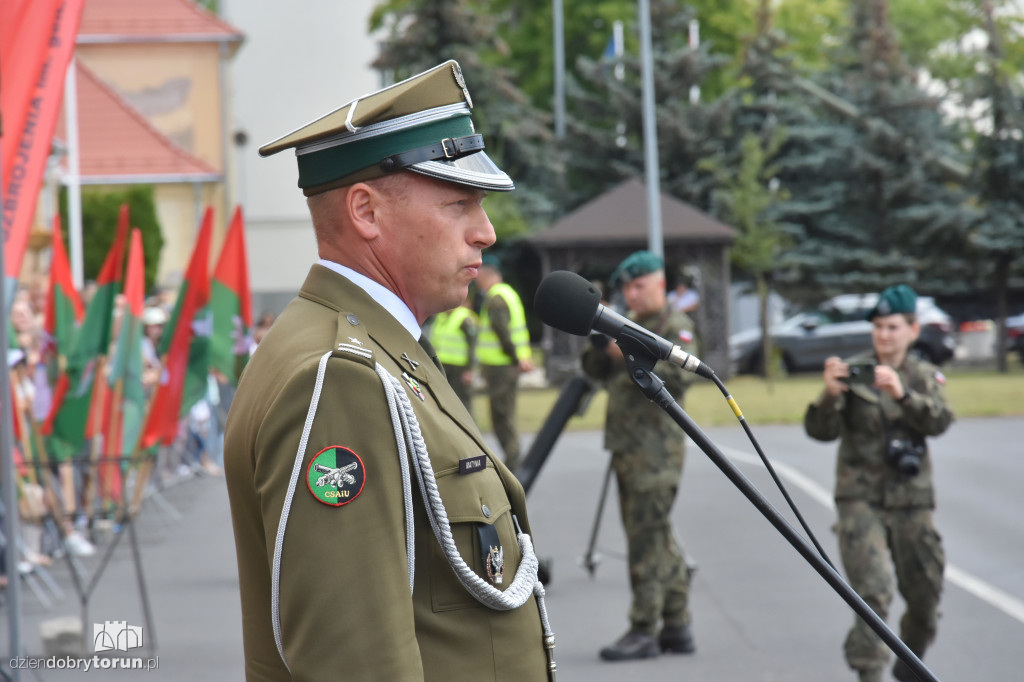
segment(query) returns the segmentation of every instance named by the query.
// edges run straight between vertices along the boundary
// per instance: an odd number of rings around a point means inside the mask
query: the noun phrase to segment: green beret
[[[471,117],[472,100],[457,61],[450,60],[427,71],[376,92],[363,96],[260,148],[260,156],[268,156],[290,148],[295,148],[299,169],[299,185],[307,196],[404,170],[408,170],[446,181],[490,191],[508,191],[514,189],[513,181],[485,154],[482,135],[475,131]]]
[[[613,272],[610,279],[611,288],[617,288],[635,278],[663,270],[664,266],[662,258],[649,251],[638,251],[626,257]]]
[[[866,319],[870,321],[879,316],[916,312],[916,304],[917,296],[913,289],[904,284],[900,284],[886,288],[881,294],[875,306],[868,312]]]

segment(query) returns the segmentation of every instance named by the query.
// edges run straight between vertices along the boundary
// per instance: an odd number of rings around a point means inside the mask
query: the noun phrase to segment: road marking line
[[[975,576],[951,564],[945,566],[945,577],[948,581],[1001,611],[1018,621],[1024,624],[1024,602]],[[772,465],[779,476],[801,490],[812,499],[828,509],[834,510],[835,506],[832,494],[815,481],[796,469],[784,463],[772,461]],[[739,463],[757,465],[763,467],[763,463],[759,457],[730,447],[718,447],[731,458]]]

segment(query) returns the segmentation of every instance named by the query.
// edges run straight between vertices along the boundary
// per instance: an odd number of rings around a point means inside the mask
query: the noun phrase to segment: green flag
[[[58,384],[47,426],[52,432],[51,444],[57,459],[64,459],[77,453],[87,439],[92,437],[96,419],[90,418],[94,404],[93,397],[94,389],[103,388],[94,382],[96,371],[101,367],[100,358],[105,357],[109,349],[115,300],[119,290],[123,272],[125,245],[128,229],[128,205],[121,206],[116,235],[96,281],[97,288],[86,308],[85,317],[71,352],[67,356],[67,363]],[[102,404],[96,404],[94,409],[102,409]]]
[[[237,207],[223,245],[213,276],[211,294],[211,304],[213,312],[213,333],[210,349],[212,368],[223,374],[233,384],[237,384],[238,377],[248,357],[253,323],[243,217],[241,207]]]

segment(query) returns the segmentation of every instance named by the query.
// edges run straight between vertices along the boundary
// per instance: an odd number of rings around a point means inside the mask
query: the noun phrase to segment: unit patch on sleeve
[[[324,448],[313,457],[308,466],[306,480],[308,489],[319,502],[332,506],[341,506],[354,500],[362,491],[365,481],[365,468],[362,460],[356,453],[348,448],[334,445]]]

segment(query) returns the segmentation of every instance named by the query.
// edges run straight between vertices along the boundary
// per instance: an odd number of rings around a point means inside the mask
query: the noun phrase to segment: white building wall
[[[297,166],[291,149],[265,159],[258,155],[257,148],[347,103],[351,99],[380,88],[380,74],[369,66],[377,53],[376,40],[367,34],[369,17],[375,3],[370,0],[300,0],[270,3],[244,0],[220,0],[221,15],[245,34],[245,41],[231,62],[231,119],[235,130],[246,133],[247,144],[235,146],[235,193],[245,212],[251,283],[254,296],[254,313],[279,311],[282,304],[296,292],[317,255],[314,235],[302,192],[297,186]]]

